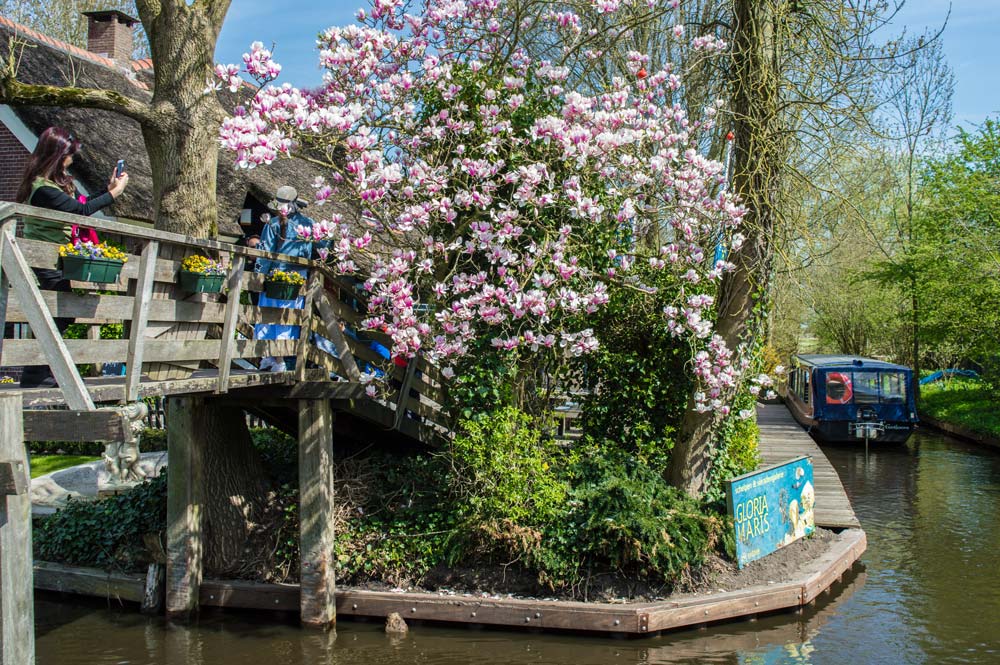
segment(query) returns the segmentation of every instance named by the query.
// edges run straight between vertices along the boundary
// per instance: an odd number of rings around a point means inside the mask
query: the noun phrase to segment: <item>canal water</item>
[[[636,640],[415,626],[405,638],[386,637],[380,623],[341,622],[335,634],[300,630],[286,615],[207,613],[195,625],[178,626],[99,602],[47,597],[36,600],[37,665],[126,665],[387,664],[542,663],[556,665],[691,663],[761,664],[816,663],[863,665],[871,663],[1000,663],[1000,453],[970,446],[930,431],[917,432],[905,446],[873,447],[868,457],[854,445],[824,448],[842,478],[868,537],[868,549],[860,564],[814,606],[801,612]]]

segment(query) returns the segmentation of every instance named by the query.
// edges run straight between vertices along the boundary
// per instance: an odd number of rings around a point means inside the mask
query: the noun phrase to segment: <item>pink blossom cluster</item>
[[[376,0],[370,10],[358,12],[358,24],[324,31],[318,42],[325,83],[318,90],[302,91],[287,85],[265,87],[223,124],[219,139],[244,169],[266,164],[297,149],[331,155],[329,176],[314,182],[316,202],[343,201],[359,212],[353,220],[335,215],[297,233],[329,247],[327,258],[342,274],[360,274],[370,297],[368,327],[384,330],[393,338],[393,355],[410,357],[419,351],[442,363],[467,353],[477,337],[503,350],[583,356],[599,347],[593,331],[580,322],[609,302],[611,289],[637,287],[630,272],[639,260],[677,276],[677,302],[666,310],[667,326],[698,349],[692,365],[703,390],[697,405],[708,410],[743,369],[713,330],[711,288],[732,265],[712,258],[720,237],[731,238],[744,213],[737,200],[722,190],[724,165],[705,157],[699,148],[703,133],[715,124],[717,103],[696,120],[670,101],[682,82],[669,68],[646,73],[647,57],[629,53],[630,78],[616,77],[604,90],[574,89],[570,73],[592,54],[573,52],[571,43],[586,21],[559,2],[541,15],[569,32],[561,63],[535,59],[517,45],[505,0],[429,0],[413,15],[401,0]],[[252,76],[278,71],[261,46],[243,59]],[[593,0],[598,13],[613,13],[631,0]],[[641,241],[652,236],[665,239],[661,247],[649,247]],[[219,66],[219,77],[231,81],[231,68]]]
[[[253,78],[259,82],[267,82],[276,79],[282,70],[281,65],[273,61],[271,51],[264,48],[263,42],[259,42],[252,43],[250,52],[243,55],[243,59],[245,71]]]

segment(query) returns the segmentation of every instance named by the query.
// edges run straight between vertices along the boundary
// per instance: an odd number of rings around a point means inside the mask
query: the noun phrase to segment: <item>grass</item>
[[[953,379],[949,381],[940,381],[922,387],[918,408],[919,412],[947,423],[961,426],[978,433],[996,437],[1000,437],[1000,392],[986,383],[964,379]]]
[[[31,477],[35,478],[45,474],[60,470],[81,464],[96,461],[102,458],[98,457],[82,455],[55,455],[34,455],[31,459]]]

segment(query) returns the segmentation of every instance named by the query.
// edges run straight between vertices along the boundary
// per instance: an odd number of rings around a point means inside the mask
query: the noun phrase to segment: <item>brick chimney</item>
[[[120,65],[127,68],[131,67],[133,47],[133,27],[139,20],[122,12],[115,10],[82,12],[88,21],[88,51],[114,60]]]

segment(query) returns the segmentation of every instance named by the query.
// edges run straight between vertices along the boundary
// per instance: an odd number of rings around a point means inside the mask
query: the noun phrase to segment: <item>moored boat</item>
[[[906,441],[918,421],[912,389],[912,370],[905,366],[850,355],[820,355],[806,354],[793,357],[786,390],[786,403],[794,418],[817,438],[824,441],[857,441],[866,439],[900,443]]]

